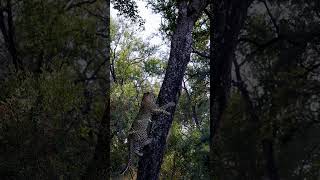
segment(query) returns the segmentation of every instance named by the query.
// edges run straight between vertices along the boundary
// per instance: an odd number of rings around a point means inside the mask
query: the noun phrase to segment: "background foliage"
[[[11,34],[14,39],[14,44],[16,48],[16,56],[22,64],[22,68],[17,70],[12,63],[13,54],[8,47],[8,41],[1,35],[0,76],[0,156],[0,179],[79,179],[84,172],[92,156],[96,141],[96,131],[104,109],[104,97],[107,80],[105,76],[107,69],[105,65],[107,52],[105,33],[108,26],[105,22],[105,18],[109,17],[106,13],[106,5],[104,0],[80,5],[75,0],[71,5],[64,1],[48,1],[28,0],[26,1],[1,1],[1,14],[5,15],[1,20],[5,25],[6,29],[12,28]],[[9,24],[10,18],[8,12],[12,13],[13,24]],[[4,10],[11,4],[11,11]],[[6,31],[1,31],[3,35]]]

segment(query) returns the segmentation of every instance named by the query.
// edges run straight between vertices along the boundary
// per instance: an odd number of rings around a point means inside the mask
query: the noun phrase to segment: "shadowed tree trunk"
[[[110,175],[110,118],[110,73],[109,69],[110,65],[110,61],[109,57],[110,57],[109,51],[110,47],[110,41],[109,34],[110,36],[109,28],[107,28],[106,35],[106,50],[107,48],[106,55],[106,61],[105,65],[107,70],[106,75],[107,82],[106,88],[105,107],[104,113],[101,119],[99,128],[99,132],[97,136],[97,142],[92,160],[90,161],[85,173],[82,177],[83,180],[95,179],[98,180],[105,180],[109,179]],[[110,16],[109,18],[110,10],[110,1],[106,0],[106,23],[109,27],[110,21]]]
[[[214,139],[220,126],[222,115],[227,106],[230,91],[231,81],[231,69],[233,56],[237,43],[237,39],[246,17],[248,8],[253,0],[216,0],[211,4],[210,11],[207,13],[210,19],[210,94],[210,150],[214,149]],[[210,163],[213,164],[214,154],[211,153]],[[210,171],[211,177],[215,176],[212,168]]]
[[[110,101],[107,100],[104,114],[101,120],[99,131],[97,144],[96,145],[94,154],[93,158],[89,164],[85,173],[82,177],[83,180],[92,179],[108,179],[110,176],[109,167],[111,166],[109,165],[110,159],[110,123]]]
[[[192,48],[192,33],[195,22],[200,16],[207,5],[207,0],[192,0],[190,1],[178,1],[178,8],[179,12],[175,31],[172,37],[170,55],[164,80],[159,94],[158,101],[159,105],[161,106],[170,102],[178,103],[178,93],[181,88],[183,78],[187,65],[190,60],[190,56]],[[152,116],[153,123],[151,130],[151,136],[153,139],[152,143],[146,147],[143,157],[140,159],[137,178],[139,180],[154,180],[158,179],[164,153],[167,135],[172,123],[175,106],[167,109],[172,114],[169,116],[162,115]]]

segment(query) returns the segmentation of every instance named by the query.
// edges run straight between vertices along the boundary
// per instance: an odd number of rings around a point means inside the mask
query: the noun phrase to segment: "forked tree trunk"
[[[172,37],[170,55],[165,76],[158,98],[159,105],[161,106],[170,102],[178,103],[178,99],[177,95],[181,88],[183,78],[187,65],[190,60],[190,56],[192,48],[192,33],[195,22],[200,16],[207,4],[207,0],[192,0],[188,2],[186,1],[179,1],[178,6],[179,12],[175,31]],[[159,178],[159,174],[163,158],[166,142],[166,138],[172,123],[175,106],[167,109],[171,114],[170,116],[160,115],[152,117],[153,124],[151,130],[151,137],[154,138],[153,142],[148,146],[145,149],[143,157],[139,161],[138,175],[137,180],[155,180]]]

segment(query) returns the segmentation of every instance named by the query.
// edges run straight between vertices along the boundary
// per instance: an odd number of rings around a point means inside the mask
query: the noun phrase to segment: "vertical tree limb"
[[[209,15],[210,21],[210,92],[210,149],[213,151],[215,142],[215,137],[220,126],[222,115],[227,106],[230,91],[231,81],[231,69],[233,56],[237,43],[237,39],[246,17],[248,8],[253,0],[232,0],[228,1],[224,0],[217,0],[211,3]],[[214,164],[214,154],[211,152],[210,164]],[[214,177],[214,170],[210,169],[211,177]]]

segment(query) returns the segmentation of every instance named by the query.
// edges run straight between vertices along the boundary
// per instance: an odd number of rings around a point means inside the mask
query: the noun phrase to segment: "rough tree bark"
[[[208,14],[210,21],[210,96],[210,149],[214,149],[214,139],[220,126],[222,115],[227,106],[230,91],[231,81],[231,69],[233,56],[237,42],[238,36],[243,25],[247,14],[247,10],[253,0],[215,0],[211,5]],[[215,154],[211,153],[210,162],[213,166],[214,155]],[[210,169],[211,178],[214,176],[214,170]]]
[[[178,1],[178,8],[179,12],[175,31],[172,37],[170,55],[165,76],[158,98],[158,102],[160,106],[169,102],[173,102],[177,103],[178,99],[177,95],[181,88],[183,78],[187,65],[190,60],[190,56],[192,49],[192,32],[195,22],[200,16],[207,5],[208,1],[206,0],[192,0],[188,1]],[[172,123],[175,106],[167,109],[171,114],[171,116],[159,115],[152,117],[153,123],[151,130],[151,137],[154,138],[153,142],[145,148],[144,156],[140,159],[137,177],[138,180],[155,180],[159,178],[159,173],[163,159],[167,135]]]
[[[102,180],[110,178],[110,73],[109,69],[110,65],[110,56],[109,52],[110,46],[110,35],[109,28],[107,28],[106,35],[106,62],[105,64],[107,72],[106,73],[107,84],[105,102],[105,108],[104,113],[101,119],[99,128],[99,132],[97,136],[97,142],[92,160],[90,161],[85,173],[82,177],[83,180],[93,179]],[[108,25],[110,24],[110,20],[109,16],[110,12],[110,1],[106,0],[106,24]]]

